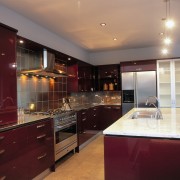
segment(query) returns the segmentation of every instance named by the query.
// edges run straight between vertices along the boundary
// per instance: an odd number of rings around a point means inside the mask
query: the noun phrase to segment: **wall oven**
[[[56,161],[69,152],[73,150],[77,147],[77,116],[75,111],[68,111],[55,115],[54,116],[54,123],[55,147],[55,161]]]

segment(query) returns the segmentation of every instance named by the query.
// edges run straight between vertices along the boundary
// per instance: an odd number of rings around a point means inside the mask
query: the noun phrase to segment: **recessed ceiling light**
[[[23,44],[25,42],[23,40],[19,40],[19,43]]]
[[[160,32],[159,35],[162,36],[165,34],[162,32]]]
[[[164,48],[163,50],[162,48],[162,53],[163,55],[167,55],[168,53],[168,49]]]
[[[167,46],[168,45],[172,43],[172,40],[168,37],[167,36],[164,40],[164,42]]]
[[[118,40],[116,39],[118,38],[113,38],[114,41]]]
[[[100,23],[101,26],[106,26],[106,23]]]

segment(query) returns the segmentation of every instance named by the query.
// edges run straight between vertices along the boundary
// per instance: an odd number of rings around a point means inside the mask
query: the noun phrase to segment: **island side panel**
[[[104,138],[104,147],[105,169],[105,180],[114,180],[118,179],[127,180],[161,180],[159,179],[168,180],[180,180],[180,140],[161,139],[155,138],[143,138],[116,136],[107,136],[107,134]]]

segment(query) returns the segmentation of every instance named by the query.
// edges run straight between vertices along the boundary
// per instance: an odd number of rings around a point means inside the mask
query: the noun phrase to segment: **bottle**
[[[103,88],[104,92],[106,90],[108,90],[108,85],[105,83],[104,83]]]

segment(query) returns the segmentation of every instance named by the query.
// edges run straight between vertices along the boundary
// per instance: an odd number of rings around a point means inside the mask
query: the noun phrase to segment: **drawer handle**
[[[46,157],[47,155],[47,153],[44,153],[42,156],[38,156],[37,159],[40,160]]]
[[[85,118],[83,119],[82,120],[82,121],[86,121],[86,118]]]
[[[6,152],[5,151],[4,149],[3,149],[1,150],[0,151],[0,155]]]
[[[46,125],[44,124],[40,124],[42,125],[37,125],[37,129],[40,128],[44,127]]]
[[[37,139],[41,139],[45,137],[46,135],[47,134],[43,134],[39,136],[37,136]]]
[[[98,109],[93,109],[95,111]]]
[[[95,128],[96,126],[97,125],[92,126]]]
[[[3,140],[5,137],[4,136],[0,136],[0,140]]]
[[[1,178],[0,176],[0,180],[5,180],[6,178],[6,176],[2,176]]]
[[[81,113],[84,115],[87,113],[85,112]]]
[[[94,117],[96,116],[95,114]]]

